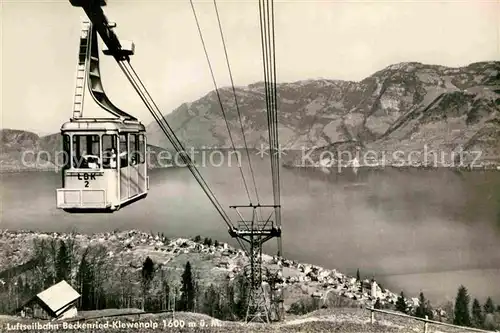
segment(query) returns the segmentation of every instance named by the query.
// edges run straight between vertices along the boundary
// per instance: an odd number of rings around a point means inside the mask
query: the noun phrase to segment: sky
[[[475,0],[465,1],[321,1],[275,0],[276,32],[276,62],[278,83],[318,78],[360,80],[391,64],[410,61],[457,67],[480,61],[500,60],[500,2]],[[1,6],[1,111],[0,127],[29,130],[43,135],[59,131],[61,125],[71,117],[80,30],[84,12],[64,0],[0,0]],[[214,89],[189,0],[110,0],[104,10],[109,20],[117,23],[116,32],[120,39],[134,41],[136,49],[132,64],[163,113],[169,113],[183,103],[196,100]],[[235,85],[242,86],[263,80],[260,40],[258,0],[219,0],[217,4],[224,32]],[[153,119],[113,59],[101,56],[101,70],[104,87],[110,99],[120,108],[149,124]],[[231,85],[218,28],[213,1],[194,1],[219,88]],[[84,107],[87,116],[102,115],[90,102]]]

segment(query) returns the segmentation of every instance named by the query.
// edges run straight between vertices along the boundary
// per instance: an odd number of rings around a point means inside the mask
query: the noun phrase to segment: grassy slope
[[[148,323],[152,322],[158,324],[157,330],[164,330],[170,332],[196,332],[200,331],[215,332],[345,332],[423,332],[423,323],[413,319],[399,317],[383,314],[376,314],[376,324],[370,324],[370,312],[363,309],[352,309],[340,308],[338,309],[319,310],[303,316],[287,316],[284,322],[267,325],[256,323],[246,324],[235,322],[218,321],[206,315],[190,313],[176,313],[174,318],[172,313],[156,314],[126,315],[86,321],[90,323],[107,323],[111,325],[115,321],[125,324],[129,323]],[[14,317],[0,316],[0,327],[5,328],[7,323],[13,324],[20,323],[31,324],[32,321],[24,320]],[[454,333],[463,332],[465,330],[433,325],[429,325],[428,332],[446,332]],[[106,315],[113,316],[125,310],[112,310],[94,311],[87,313],[88,318]],[[170,327],[164,328],[164,321],[168,324],[173,319],[185,322],[186,326],[190,323],[197,327],[172,328]],[[123,332],[150,332],[150,328],[127,328],[119,330]],[[100,329],[99,332],[109,332],[116,331],[116,328]],[[92,328],[80,329],[79,332],[93,332]],[[74,330],[61,330],[57,332],[74,332]],[[206,326],[202,330],[201,323]]]

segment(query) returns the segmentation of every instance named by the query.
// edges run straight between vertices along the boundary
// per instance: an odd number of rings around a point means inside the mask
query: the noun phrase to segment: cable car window
[[[117,169],[117,135],[102,135],[103,157],[103,169]]]
[[[145,163],[146,151],[144,135],[143,134],[139,134],[141,135],[138,135],[138,150],[140,153],[140,162],[138,162],[142,164]]]
[[[129,134],[129,147],[130,163],[131,165],[135,165],[139,163],[139,154],[137,136],[138,135],[130,133],[132,134]]]
[[[73,135],[73,147],[72,154],[73,168],[82,169],[100,169],[101,165],[100,160],[100,140],[99,135]]]
[[[70,160],[71,153],[70,142],[71,144],[70,136],[66,134],[64,135],[63,136],[63,160],[61,165],[63,170],[69,169],[71,166]],[[61,161],[57,161],[58,164]]]
[[[121,134],[120,137],[119,155],[120,159],[120,168],[127,167],[128,165],[128,151],[127,138],[127,134]]]

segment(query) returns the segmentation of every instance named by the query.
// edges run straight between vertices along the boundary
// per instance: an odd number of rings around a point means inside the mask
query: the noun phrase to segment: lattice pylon
[[[247,205],[245,206],[231,206],[231,208],[245,207],[249,208],[253,208],[251,220],[246,221],[237,209],[237,211],[242,219],[237,228],[230,229],[229,232],[232,237],[245,241],[250,246],[248,250],[244,244],[240,243],[250,260],[250,264],[246,267],[245,274],[249,287],[249,294],[246,318],[246,322],[252,322],[259,321],[267,323],[274,318],[282,318],[281,314],[270,314],[275,307],[272,306],[273,294],[273,288],[263,280],[262,259],[262,245],[269,240],[276,237],[281,237],[281,229],[276,227],[271,219],[272,213],[266,221],[258,221],[256,209],[259,207],[277,207],[272,205],[267,206],[257,205]]]
[[[262,283],[260,287],[251,288],[249,297],[247,310],[246,317],[246,322],[257,322],[270,323],[270,309],[268,305],[268,299],[266,296],[266,292]]]

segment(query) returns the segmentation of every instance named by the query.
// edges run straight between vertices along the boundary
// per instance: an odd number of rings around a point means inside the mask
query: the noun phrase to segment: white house
[[[375,280],[376,279],[372,279],[371,284],[371,297],[375,299],[380,298],[381,296],[381,288],[380,288]]]

